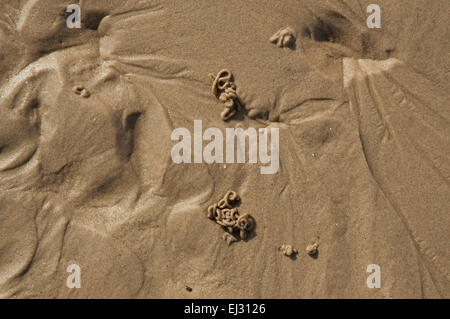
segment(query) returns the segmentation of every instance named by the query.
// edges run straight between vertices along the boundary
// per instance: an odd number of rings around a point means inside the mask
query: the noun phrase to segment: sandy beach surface
[[[450,298],[450,45],[449,38],[450,4],[449,0],[241,0],[159,0],[79,0],[0,0],[0,298]],[[249,136],[243,161],[229,157],[227,128],[258,132],[257,141]],[[376,2],[381,9],[381,28],[369,28],[367,7]],[[190,138],[189,151],[175,152],[177,131]],[[67,26],[72,17],[68,6],[75,3],[80,10],[80,28]],[[208,160],[213,138],[207,134],[215,131],[215,161]],[[251,161],[252,148],[257,156]]]

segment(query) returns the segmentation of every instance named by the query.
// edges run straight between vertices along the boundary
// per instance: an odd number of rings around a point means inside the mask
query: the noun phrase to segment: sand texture
[[[450,298],[450,6],[449,0],[238,0],[128,0],[0,0],[0,298]],[[259,163],[176,163],[171,156],[173,130],[182,127],[193,133],[195,120],[201,120],[203,130],[232,128],[279,129],[279,167],[275,174],[263,174]],[[366,24],[368,4],[378,3],[382,9],[382,28],[370,30]],[[68,28],[66,7],[77,2],[81,9],[81,28]],[[78,264],[81,272],[81,288],[67,287],[68,265]],[[381,288],[369,288],[367,266],[373,264],[381,266]]]

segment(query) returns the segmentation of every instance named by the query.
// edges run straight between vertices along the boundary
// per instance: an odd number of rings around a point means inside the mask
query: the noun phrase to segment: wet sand
[[[382,10],[381,29],[369,29],[366,24],[368,0],[202,1],[80,1],[81,28],[68,29],[66,8],[72,1],[0,0],[0,298],[450,298],[450,177],[449,2],[445,0],[378,1]],[[275,174],[261,174],[260,163],[175,163],[171,156],[173,131],[180,127],[194,133],[194,120],[202,120],[203,129],[217,128],[225,134],[227,128],[279,129],[279,167]],[[381,268],[381,288],[369,288],[367,266],[374,264]],[[67,288],[68,265],[79,265],[81,288]]]

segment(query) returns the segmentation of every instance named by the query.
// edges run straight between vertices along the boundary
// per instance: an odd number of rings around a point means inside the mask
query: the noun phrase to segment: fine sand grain
[[[78,1],[0,0],[0,298],[441,298],[450,298],[450,131],[449,38],[450,4],[448,0],[266,0],[191,1],[165,0],[84,0]],[[279,168],[275,174],[261,174],[260,163],[175,163],[171,156],[173,130],[180,127],[194,133],[194,120],[202,120],[203,129],[216,128],[225,134],[226,128],[279,129]],[[377,2],[382,9],[382,28],[368,29],[366,7]],[[81,28],[68,29],[66,8],[74,1],[81,7]],[[367,287],[368,266],[374,264],[381,268],[381,288]],[[81,287],[71,289],[67,286],[69,265],[79,265]]]

